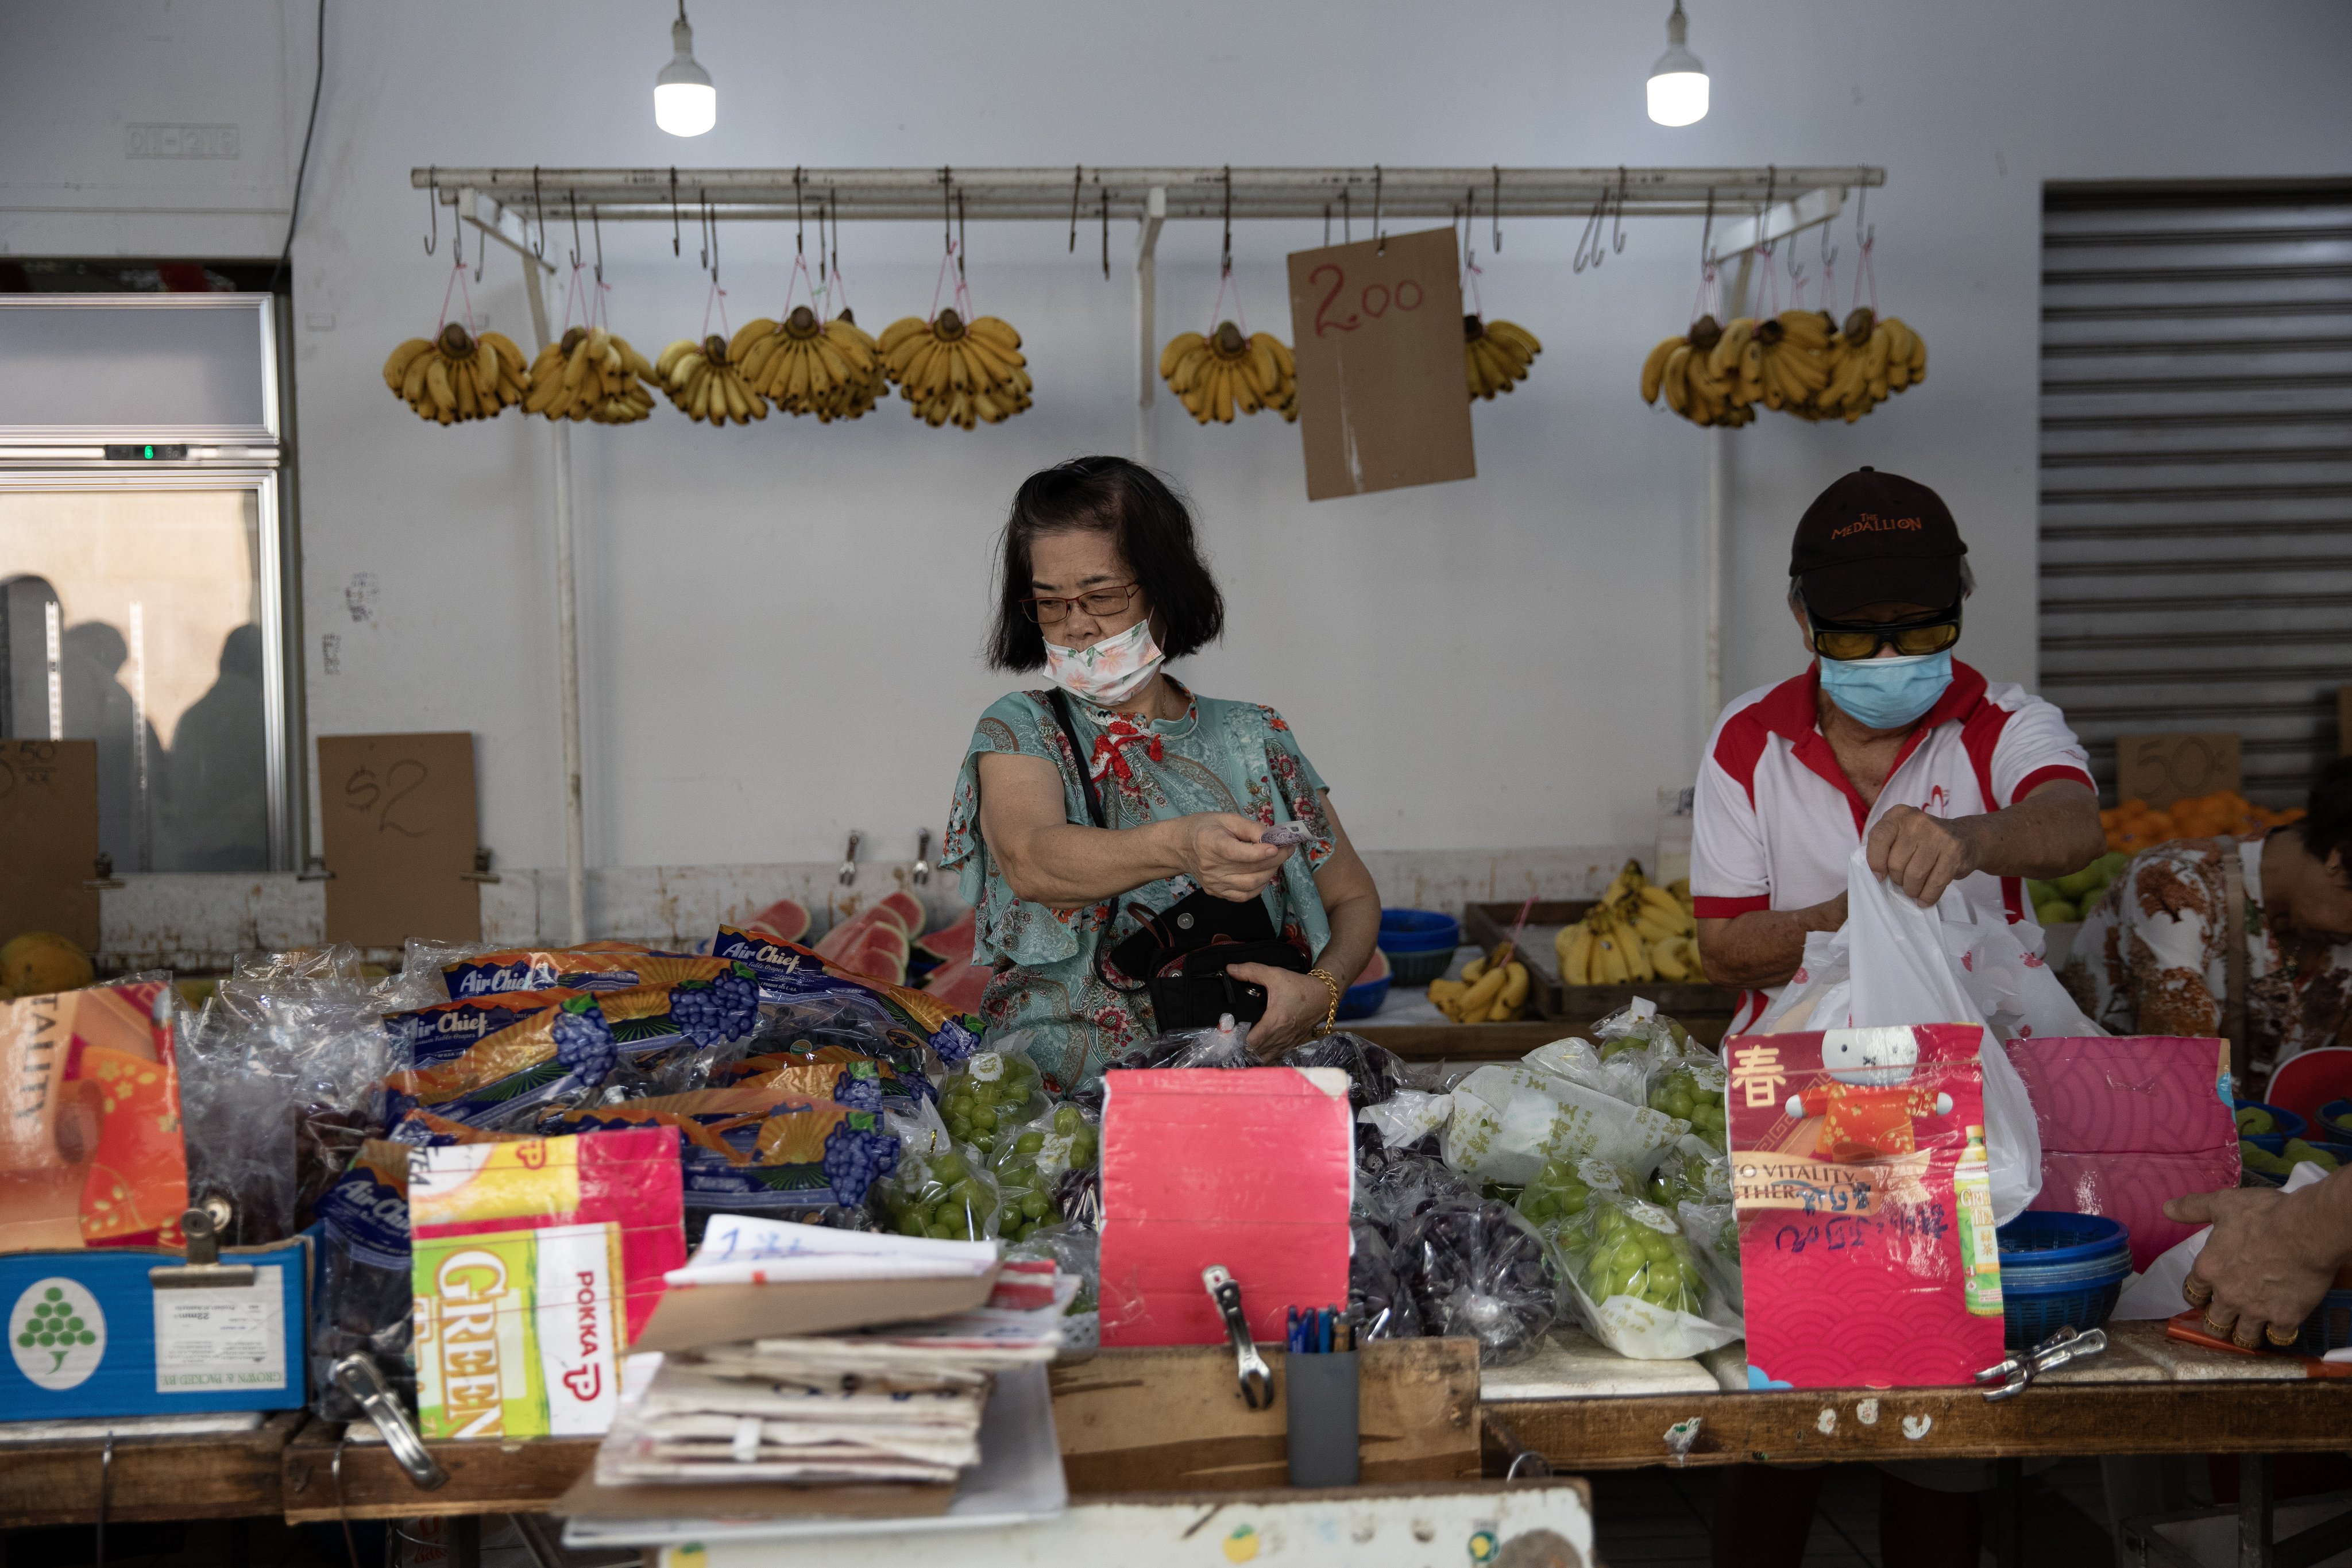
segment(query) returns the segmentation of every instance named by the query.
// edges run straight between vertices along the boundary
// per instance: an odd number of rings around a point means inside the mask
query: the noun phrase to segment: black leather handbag
[[[1136,902],[1127,906],[1139,929],[1107,953],[1097,952],[1096,974],[1107,985],[1125,994],[1148,990],[1160,1031],[1214,1027],[1225,1014],[1241,1023],[1256,1022],[1265,1014],[1265,987],[1236,979],[1227,972],[1234,964],[1260,964],[1302,973],[1310,968],[1307,957],[1277,933],[1260,897],[1228,901],[1197,889],[1161,911]],[[1082,792],[1094,826],[1107,827],[1107,818],[1064,694],[1057,689],[1051,697],[1057,720],[1077,763]],[[1106,970],[1106,963],[1136,983],[1123,983]]]

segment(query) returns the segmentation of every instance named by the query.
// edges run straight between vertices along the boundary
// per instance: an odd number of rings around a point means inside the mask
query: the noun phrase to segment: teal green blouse
[[[939,864],[960,871],[960,894],[976,911],[975,961],[997,966],[982,1003],[993,1047],[1023,1050],[1057,1088],[1067,1089],[1098,1076],[1105,1062],[1156,1033],[1148,994],[1114,989],[1096,973],[1096,954],[1114,949],[1139,927],[1129,904],[1163,910],[1194,889],[1183,876],[1148,883],[1103,904],[1068,910],[1019,899],[1006,883],[981,830],[977,758],[984,752],[1018,752],[1051,760],[1062,773],[1067,817],[1076,824],[1090,822],[1075,757],[1055,720],[1049,691],[1011,693],[986,710],[975,731],[959,775]],[[1133,721],[1073,697],[1070,707],[1112,830],[1202,812],[1235,814],[1268,826],[1297,819],[1315,835],[1262,895],[1276,930],[1311,959],[1329,940],[1328,925],[1313,876],[1334,850],[1321,780],[1282,717],[1265,706],[1199,697],[1177,687],[1189,703],[1181,719]]]

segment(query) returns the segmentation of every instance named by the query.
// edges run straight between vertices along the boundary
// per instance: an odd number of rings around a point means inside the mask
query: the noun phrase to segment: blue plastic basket
[[[1377,1013],[1384,1004],[1391,991],[1391,976],[1383,976],[1350,986],[1342,994],[1337,1013],[1338,1019],[1349,1020],[1370,1016]],[[1392,959],[1391,964],[1392,972],[1395,964]]]
[[[2333,1135],[2352,1136],[2352,1099],[2339,1099],[2322,1106],[2319,1114],[2322,1129]]]
[[[1410,987],[1423,986],[1444,976],[1452,964],[1461,940],[1461,924],[1455,918],[1439,911],[1407,909],[1383,909],[1377,946],[1389,958],[1393,984]]]
[[[2252,1108],[2269,1111],[2276,1122],[2271,1134],[2257,1135],[2257,1139],[2273,1136],[2278,1137],[2283,1143],[2285,1139],[2305,1136],[2308,1130],[2308,1121],[2299,1114],[2268,1103],[2237,1098],[2233,1100],[2233,1111]]]
[[[2104,1325],[2132,1268],[2127,1228],[2107,1216],[2028,1210],[2000,1228],[1998,1233],[2005,1319],[2005,1342],[2011,1350],[2027,1348],[2065,1326],[2083,1331]]]

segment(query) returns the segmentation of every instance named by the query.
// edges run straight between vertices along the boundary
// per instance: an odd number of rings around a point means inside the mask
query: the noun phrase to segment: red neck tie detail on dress
[[[1164,754],[1161,738],[1156,733],[1147,735],[1135,728],[1129,721],[1122,717],[1115,720],[1096,741],[1089,766],[1090,775],[1098,780],[1112,773],[1123,781],[1132,780],[1132,770],[1121,748],[1131,742],[1146,742],[1146,753],[1154,763],[1163,761]]]

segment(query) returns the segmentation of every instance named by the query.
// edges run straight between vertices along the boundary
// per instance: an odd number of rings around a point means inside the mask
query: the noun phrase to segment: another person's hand
[[[1227,972],[1237,981],[1262,986],[1268,992],[1265,1016],[1249,1026],[1248,1048],[1259,1061],[1270,1061],[1283,1050],[1308,1040],[1330,1011],[1330,991],[1322,981],[1312,976],[1265,965],[1246,963],[1232,965]]]
[[[2298,1216],[2305,1206],[2275,1188],[2227,1189],[2174,1198],[2164,1205],[2167,1216],[2183,1224],[2210,1224],[2212,1230],[2182,1287],[2188,1304],[2204,1309],[2207,1328],[2246,1349],[2259,1348],[2268,1329],[2273,1344],[2287,1344],[2326,1292],[2336,1270],[2328,1252]]]
[[[1933,906],[1951,884],[1979,869],[1979,850],[1968,818],[1949,819],[1936,817],[1910,805],[1892,806],[1873,829],[1867,846],[1867,864],[1874,874],[1891,879],[1901,890],[1923,906]]]
[[[1294,851],[1291,847],[1264,845],[1258,841],[1265,829],[1256,821],[1234,814],[1199,813],[1178,819],[1181,857],[1187,873],[1195,885],[1214,897],[1236,902],[1257,895],[1269,885]]]

